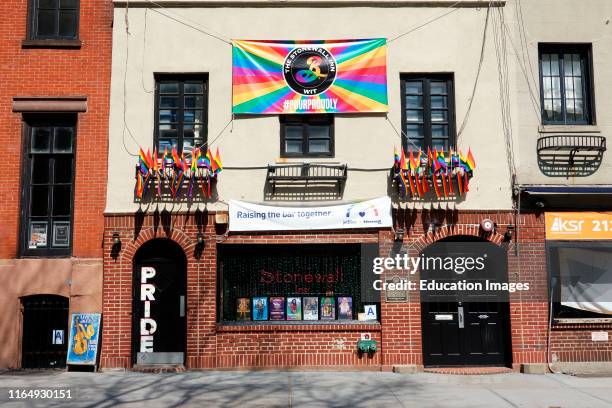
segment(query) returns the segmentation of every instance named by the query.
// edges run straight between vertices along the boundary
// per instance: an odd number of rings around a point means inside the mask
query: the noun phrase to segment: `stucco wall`
[[[70,305],[69,314],[81,312],[101,312],[102,306],[102,259],[78,259],[74,258],[52,259],[40,259],[22,259],[0,260],[0,308],[2,315],[0,322],[0,369],[20,367],[21,353],[22,318],[21,309],[21,297],[30,295],[47,294],[61,295],[70,299]]]
[[[208,140],[214,139],[231,118],[231,46],[145,8],[130,8],[128,14],[130,35],[126,34],[125,9],[119,5],[115,10],[114,20],[109,155],[109,176],[106,212],[135,211],[139,206],[133,202],[135,155],[139,145],[152,148],[154,121],[154,73],[203,72],[210,76]],[[315,8],[283,7],[279,8],[195,7],[164,9],[166,13],[231,38],[262,39],[320,39],[386,37],[391,38],[446,11],[442,7],[333,7]],[[400,73],[453,73],[455,80],[456,121],[459,128],[467,109],[476,73],[487,8],[465,7],[388,45],[388,71],[389,121],[397,128],[401,128]],[[505,150],[500,118],[497,72],[493,47],[489,44],[469,122],[457,145],[465,151],[471,147],[478,164],[466,200],[449,206],[467,209],[511,209],[510,179],[505,160]],[[392,166],[394,148],[402,143],[384,115],[337,115],[335,122],[335,157],[329,160],[360,168],[388,168]],[[280,129],[278,116],[237,118],[212,147],[219,146],[224,166],[263,166],[278,161]],[[221,173],[218,185],[219,200],[237,199],[263,201],[265,170],[241,171],[228,169]],[[343,200],[351,200],[387,194],[387,172],[349,172]],[[225,204],[221,202],[208,207],[224,208]],[[173,212],[181,207],[173,205]]]

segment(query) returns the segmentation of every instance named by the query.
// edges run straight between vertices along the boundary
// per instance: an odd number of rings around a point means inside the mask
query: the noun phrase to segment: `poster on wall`
[[[250,298],[238,298],[236,302],[237,303],[236,312],[236,320],[241,321],[251,321],[251,313]]]
[[[70,327],[67,360],[67,365],[96,365],[97,357],[101,314],[97,313],[77,313],[72,314]]]
[[[367,39],[283,41],[261,40],[233,40],[232,45],[233,72],[232,76],[233,106],[233,114],[252,114],[367,113],[388,111],[386,66],[387,42],[385,38]]]
[[[285,320],[285,297],[270,297],[270,320]]]
[[[304,320],[318,320],[319,317],[318,312],[318,297],[303,297],[303,316]]]
[[[268,301],[267,297],[254,297],[252,302],[253,314],[253,320],[268,320]]]
[[[387,196],[378,198],[346,204],[312,207],[306,207],[272,206],[235,200],[229,200],[230,231],[314,230],[327,229],[374,228],[392,227],[391,206],[391,199]]]
[[[287,297],[287,320],[302,320],[302,301],[300,297]]]

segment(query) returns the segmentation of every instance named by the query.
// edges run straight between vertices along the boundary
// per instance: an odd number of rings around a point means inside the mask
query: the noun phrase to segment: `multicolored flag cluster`
[[[186,190],[188,197],[192,197],[194,188],[199,184],[205,197],[211,198],[211,183],[223,169],[218,147],[214,156],[209,147],[206,152],[199,148],[194,148],[188,158],[182,151],[180,155],[174,147],[171,152],[164,148],[163,154],[159,155],[156,148],[152,156],[149,149],[146,153],[140,147],[136,175],[135,197],[142,199],[146,194],[151,183],[156,185],[156,193],[158,198],[162,196],[162,187],[167,185],[170,189],[170,193],[173,199],[180,196],[183,186],[189,186]]]
[[[432,188],[437,198],[457,196],[464,196],[469,190],[469,180],[473,175],[476,164],[470,148],[466,157],[462,152],[450,149],[445,156],[444,150],[428,149],[426,153],[420,149],[415,153],[411,148],[407,158],[403,148],[400,154],[395,147],[394,152],[394,159],[393,174],[398,185],[401,198],[413,197],[422,198]]]

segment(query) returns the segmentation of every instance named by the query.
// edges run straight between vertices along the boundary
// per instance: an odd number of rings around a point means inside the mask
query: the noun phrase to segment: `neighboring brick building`
[[[9,1],[0,29],[1,46],[0,51],[0,120],[4,127],[0,139],[4,149],[5,169],[0,176],[0,245],[0,307],[3,317],[0,327],[0,368],[64,366],[66,359],[66,345],[51,345],[51,330],[67,330],[69,312],[101,312],[102,239],[107,167],[109,97],[111,64],[112,4],[110,0],[42,2],[32,1]]]
[[[592,0],[579,15],[570,1],[548,9],[538,0],[460,3],[441,1],[284,1],[222,2],[211,1],[163,2],[163,10],[144,0],[115,2],[112,85],[109,130],[109,171],[104,231],[103,335],[100,368],[241,368],[306,366],[387,370],[395,366],[489,366],[546,370],[546,364],[612,360],[605,300],[578,293],[575,277],[591,279],[585,270],[575,270],[570,261],[606,262],[612,233],[558,236],[557,220],[567,216],[610,223],[612,162],[605,150],[605,134],[612,129],[610,82],[610,39],[601,34],[608,24],[599,20],[611,7]],[[529,290],[512,292],[501,298],[435,298],[423,291],[382,291],[371,297],[372,257],[439,255],[444,244],[449,254],[465,258],[483,251],[492,266],[483,269],[504,284],[529,283]],[[437,196],[434,186],[447,189],[431,159],[411,163],[413,182],[424,174],[431,192],[400,194],[402,178],[392,152],[401,145],[405,153],[443,149],[450,165],[471,176],[451,180],[455,193]],[[220,150],[224,168],[209,188],[200,170],[213,171],[215,156],[199,161],[190,148],[197,145]],[[412,277],[391,267],[384,279],[430,278],[440,271],[424,269]],[[357,345],[369,333],[377,343],[376,352],[359,353]],[[267,211],[305,214],[302,220],[274,221]],[[289,317],[292,309],[273,309],[298,298],[302,305],[301,318]],[[342,222],[321,227],[319,215],[338,212]],[[473,152],[477,167],[457,155],[448,156],[450,148]],[[182,196],[175,191],[192,167],[196,182],[184,181]],[[339,318],[345,307],[351,297],[352,317]],[[372,197],[383,197],[393,204],[373,204]],[[322,272],[333,285],[316,282]],[[160,156],[176,146],[175,157]],[[593,254],[574,242],[583,239]],[[374,320],[358,319],[371,310]],[[160,154],[150,161],[146,150]],[[358,80],[342,74],[351,70]],[[390,213],[393,222],[380,221]]]

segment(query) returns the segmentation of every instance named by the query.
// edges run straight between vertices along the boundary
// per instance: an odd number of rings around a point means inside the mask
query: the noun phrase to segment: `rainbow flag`
[[[370,39],[281,41],[271,40],[233,40],[232,45],[232,91],[233,97],[232,110],[233,114],[341,113],[388,112],[387,85],[387,46],[385,38]]]
[[[394,166],[395,168],[399,167],[400,163],[400,157],[398,153],[397,149],[394,145]]]
[[[476,164],[470,148],[469,147],[466,162],[466,163],[468,167],[469,171],[473,171],[476,167]]]
[[[216,173],[218,173],[222,171],[223,169],[221,158],[220,159],[219,147],[217,147],[216,150],[215,154],[214,159],[213,159],[216,165],[217,169]]]

